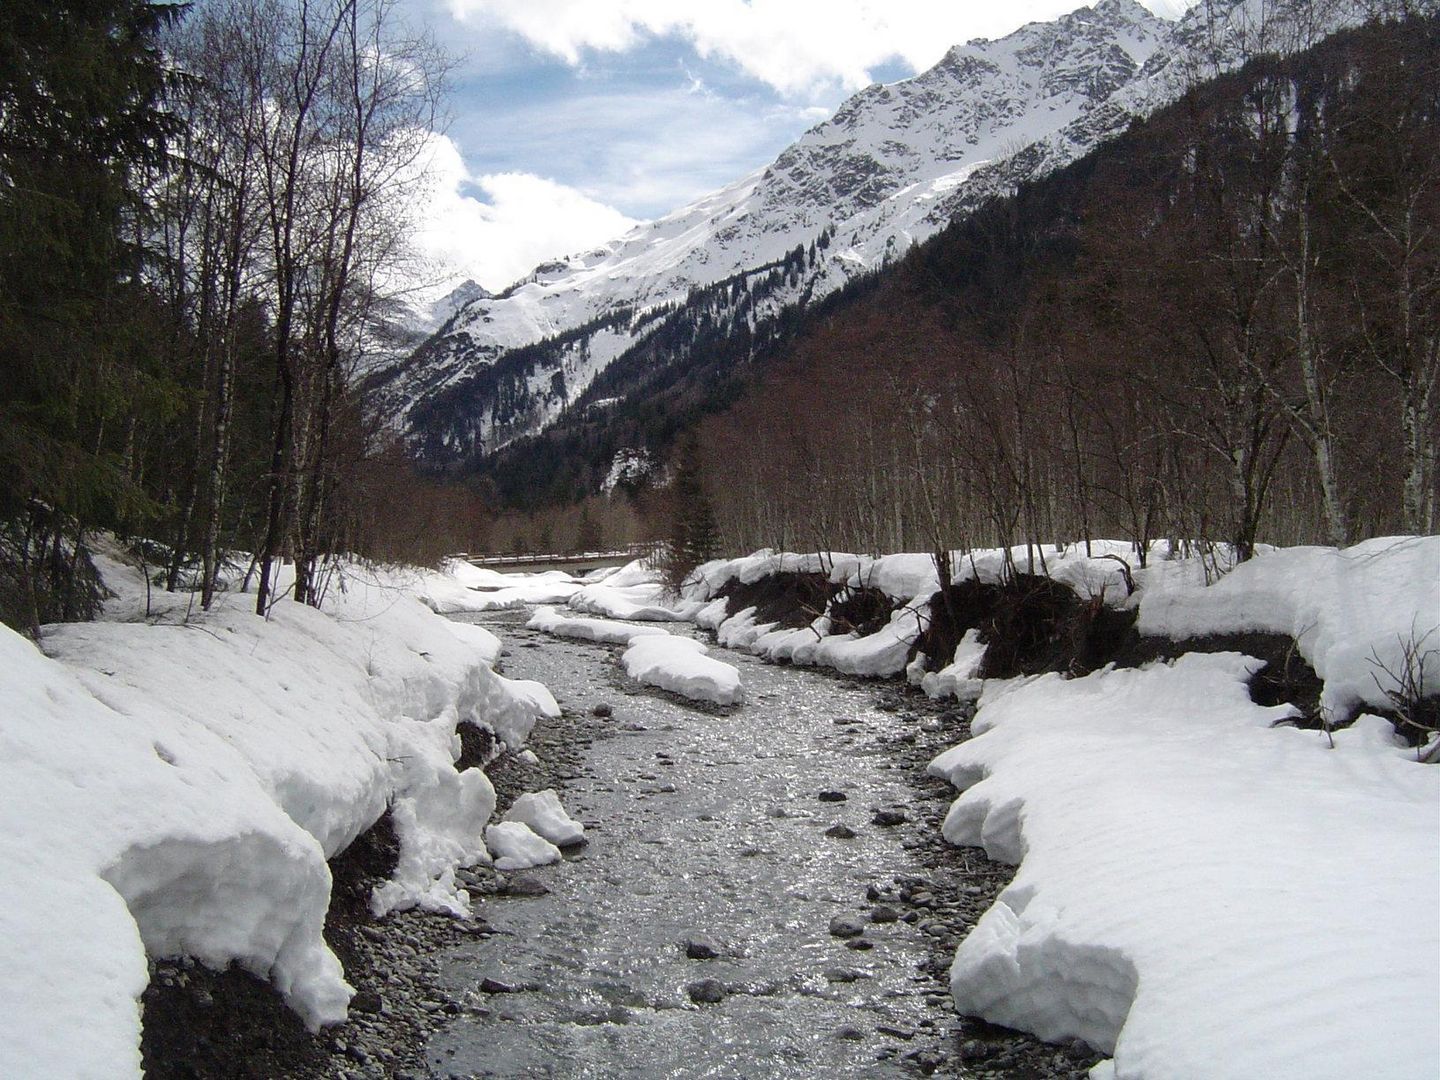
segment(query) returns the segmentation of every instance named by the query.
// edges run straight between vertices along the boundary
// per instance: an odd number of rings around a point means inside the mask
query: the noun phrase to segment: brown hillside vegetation
[[[1392,531],[1432,532],[1436,522],[1437,379],[1440,352],[1440,34],[1433,18],[1348,32],[1290,60],[1263,58],[1191,94],[1075,166],[991,205],[910,254],[877,290],[812,328],[795,352],[703,430],[712,490],[726,526],[726,546],[914,550],[1102,536],[1225,538],[1247,553],[1255,542],[1339,542]]]

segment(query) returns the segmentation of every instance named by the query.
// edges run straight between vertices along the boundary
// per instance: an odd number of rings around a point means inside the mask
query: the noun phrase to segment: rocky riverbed
[[[740,711],[703,710],[627,682],[607,648],[556,641],[527,632],[515,614],[485,617],[507,642],[506,671],[550,684],[565,713],[532,733],[529,755],[503,755],[487,765],[503,808],[522,792],[553,787],[590,830],[591,846],[563,865],[513,874],[478,868],[461,874],[477,901],[470,921],[408,913],[375,922],[363,902],[394,856],[384,823],[338,859],[329,937],[357,990],[351,1022],[311,1038],[258,980],[236,972],[219,975],[190,964],[159,964],[146,999],[146,1063],[148,1076],[302,1077],[892,1075],[1080,1077],[1098,1057],[1085,1046],[1056,1047],[953,1014],[945,977],[955,946],[1011,876],[977,850],[949,848],[938,829],[954,792],[923,772],[933,755],[968,736],[969,711],[937,706],[899,688],[741,662],[753,697]],[[755,734],[784,722],[780,746],[763,746]]]

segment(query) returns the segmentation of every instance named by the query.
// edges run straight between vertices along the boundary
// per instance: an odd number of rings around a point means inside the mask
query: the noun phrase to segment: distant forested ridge
[[[811,328],[795,353],[706,428],[707,457],[732,543],[896,550],[1092,537],[1207,537],[1232,541],[1244,555],[1259,541],[1344,543],[1366,535],[1435,532],[1440,406],[1440,24],[1432,15],[1342,32],[1301,55],[1257,58],[1239,71],[1206,84],[1068,169],[989,205],[912,252],[875,292]]]

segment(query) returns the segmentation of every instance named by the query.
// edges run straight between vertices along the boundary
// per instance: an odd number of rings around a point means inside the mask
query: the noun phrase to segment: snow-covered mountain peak
[[[444,296],[430,305],[428,316],[432,329],[442,326],[459,311],[472,301],[493,299],[493,294],[471,279],[467,279]]]

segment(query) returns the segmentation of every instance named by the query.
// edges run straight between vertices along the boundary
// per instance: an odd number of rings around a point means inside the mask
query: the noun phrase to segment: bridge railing
[[[555,564],[623,559],[628,561],[639,558],[653,557],[664,548],[663,542],[643,542],[612,550],[563,553],[548,552],[540,553],[456,553],[448,557],[484,567]]]

